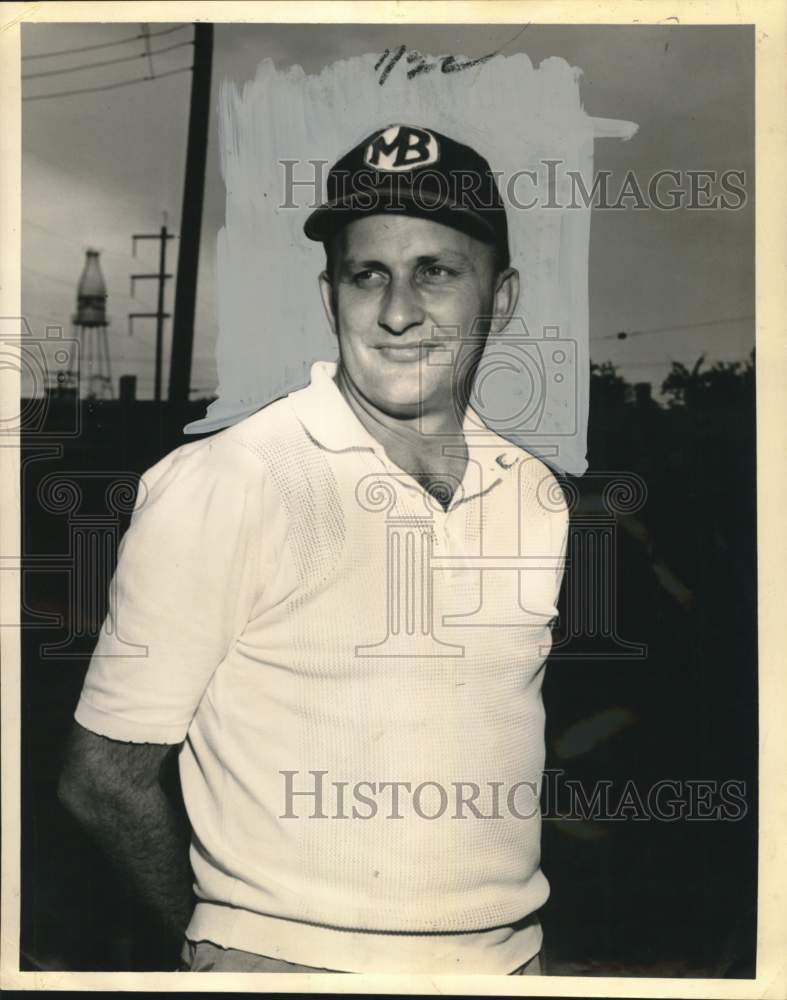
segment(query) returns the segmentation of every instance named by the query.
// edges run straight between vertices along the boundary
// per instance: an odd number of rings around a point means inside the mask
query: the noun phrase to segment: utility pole
[[[170,317],[170,313],[164,312],[165,281],[172,278],[172,274],[166,273],[166,251],[167,241],[174,238],[173,234],[168,233],[165,223],[157,234],[133,234],[132,239],[132,254],[136,258],[136,245],[138,240],[160,240],[159,261],[159,269],[157,273],[131,274],[131,296],[134,296],[135,282],[141,280],[158,280],[158,303],[156,312],[129,312],[129,334],[133,334],[133,322],[135,318],[156,318],[156,326],[155,388],[154,393],[156,402],[161,402],[161,390],[163,354],[163,340],[164,320]]]
[[[194,27],[194,54],[190,112],[180,234],[168,399],[173,403],[184,404],[188,402],[190,389],[195,311],[208,133],[213,40],[213,24],[199,23]]]

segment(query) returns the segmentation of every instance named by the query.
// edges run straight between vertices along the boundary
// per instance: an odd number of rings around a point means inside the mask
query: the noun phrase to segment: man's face
[[[332,275],[321,275],[321,288],[326,308],[339,341],[340,360],[345,376],[370,404],[390,415],[404,418],[450,410],[457,398],[466,403],[467,373],[483,349],[484,319],[491,315],[510,314],[516,304],[516,271],[496,275],[493,249],[477,239],[442,224],[418,217],[376,214],[348,223],[333,241]],[[447,363],[446,348],[453,356],[453,363]],[[466,342],[457,350],[457,336]]]

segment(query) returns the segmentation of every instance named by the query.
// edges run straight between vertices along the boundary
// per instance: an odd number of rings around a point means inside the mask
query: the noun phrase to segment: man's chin
[[[424,412],[424,405],[420,398],[409,395],[387,394],[385,398],[379,399],[377,403],[379,409],[391,416],[400,419],[413,419],[418,417]]]

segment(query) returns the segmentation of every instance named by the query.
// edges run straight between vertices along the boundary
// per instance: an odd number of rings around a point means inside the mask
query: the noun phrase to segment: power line
[[[28,226],[38,230],[50,236],[68,243],[84,251],[89,245],[93,247],[95,240],[88,243],[83,240],[77,240],[70,236],[50,228],[23,216],[22,220],[23,228]],[[106,257],[112,257],[122,260],[134,260],[133,255],[128,252],[121,252],[98,245],[96,248]]]
[[[71,237],[48,228],[23,216],[22,221],[23,227],[28,226],[35,228],[50,235],[77,246],[81,249],[84,249],[84,244],[80,241],[75,240]]]
[[[189,66],[151,76],[145,76],[126,81],[102,86],[76,89],[71,91],[57,92],[27,97],[23,97],[22,101],[33,101],[71,96],[92,92],[105,91],[119,88],[142,82],[147,82],[164,78],[186,72],[191,72],[193,67]]]
[[[623,339],[646,335],[677,332],[693,329],[698,329],[747,321],[756,319],[754,315],[747,315],[735,317],[723,318],[701,322],[635,331],[622,331],[618,333],[589,338],[593,341]]]
[[[60,69],[22,75],[20,79],[25,80],[55,76],[90,69],[100,68],[134,61],[138,59],[144,59],[150,55],[158,55],[188,46],[194,45],[192,41],[188,41],[168,46],[156,51],[139,53],[129,56],[106,60]]]
[[[645,361],[641,362],[633,361],[627,361],[613,362],[614,366],[621,369],[658,368],[667,368],[676,363],[676,358],[662,361]],[[747,361],[748,355],[741,358],[727,359],[715,359],[718,361],[727,361],[731,360],[739,362]]]
[[[139,26],[144,37],[145,50],[148,60],[150,74],[155,76],[155,68],[153,60],[153,55],[151,51],[150,36],[148,25],[143,23]]]
[[[101,43],[75,48],[50,52],[31,54],[22,56],[22,61],[45,58],[74,54],[120,45],[124,45],[142,39],[144,36],[140,34],[132,37],[105,43]],[[182,24],[175,27],[162,30],[157,32],[149,33],[148,37],[152,38],[167,35],[180,30],[191,25],[186,24]]]
[[[22,265],[21,270],[24,272],[39,278],[71,288],[76,288],[76,282],[72,279],[67,279],[43,272],[30,267],[26,265]],[[147,301],[141,299],[135,295],[133,296],[116,290],[112,292],[112,299],[120,298],[137,305],[142,305],[148,307]]]
[[[47,274],[36,270],[26,265],[22,265],[21,270],[32,275],[58,283],[71,288],[75,288],[76,284],[73,280],[69,280],[52,275]]]
[[[83,240],[81,241],[40,224],[22,216],[23,232],[26,226],[36,229],[52,237],[67,243],[76,247],[83,251],[89,246],[93,246],[95,241],[87,242]],[[105,257],[113,257],[119,260],[129,260],[133,259],[130,253],[124,253],[101,246],[95,246]]]
[[[119,260],[130,261],[135,259],[131,253],[108,249],[99,245],[95,241],[87,242],[76,240],[69,236],[40,224],[28,218],[23,216],[22,221],[23,227],[28,226],[35,228],[48,235],[73,245],[83,251],[89,246],[96,246],[104,257],[113,257]],[[216,304],[216,297],[208,297],[199,293],[196,298],[205,309],[214,309]],[[135,297],[127,296],[121,292],[113,292],[112,297],[119,295],[133,301],[140,301]],[[42,272],[33,272],[52,279],[52,275],[46,275]],[[58,278],[53,280],[62,281],[66,284],[75,284]],[[34,270],[23,264],[23,270]]]

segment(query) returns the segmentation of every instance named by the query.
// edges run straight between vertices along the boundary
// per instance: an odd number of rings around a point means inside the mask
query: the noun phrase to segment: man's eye
[[[382,283],[384,279],[381,273],[377,271],[367,269],[356,273],[353,278],[354,282],[360,287],[365,288],[377,287]]]
[[[441,281],[455,276],[456,272],[451,269],[441,265],[430,265],[424,269],[423,274],[426,279],[430,281]]]

